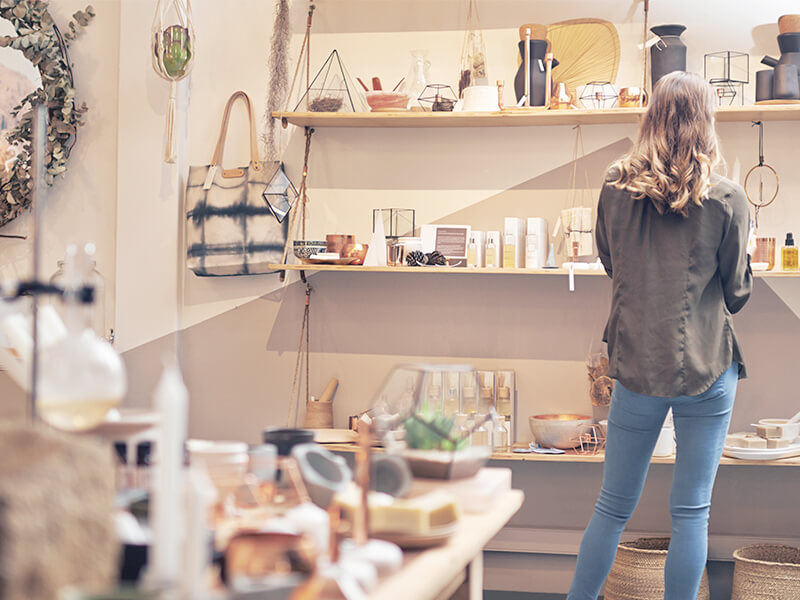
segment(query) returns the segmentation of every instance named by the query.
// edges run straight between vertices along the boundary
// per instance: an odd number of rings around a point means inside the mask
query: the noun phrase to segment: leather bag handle
[[[256,133],[255,122],[251,100],[245,92],[240,90],[231,95],[226,104],[219,135],[211,163],[212,167],[221,166],[231,110],[233,105],[237,99],[241,98],[246,104],[249,118],[250,136],[250,165],[257,171],[262,168],[261,162],[258,158],[257,140]]]

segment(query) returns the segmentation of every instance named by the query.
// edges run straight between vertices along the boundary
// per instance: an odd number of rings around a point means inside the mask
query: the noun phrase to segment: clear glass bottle
[[[109,333],[106,329],[105,318],[105,279],[101,273],[96,269],[96,260],[91,260],[91,272],[89,278],[88,283],[94,287],[94,303],[86,308],[87,312],[92,311],[91,325],[96,334],[109,340]],[[54,285],[57,285],[63,288],[65,282],[64,275],[64,260],[57,261],[57,270],[50,278],[49,282]],[[64,315],[63,303],[56,300],[57,309],[63,320]]]
[[[467,446],[472,445],[472,441],[474,422],[474,412],[467,415],[463,413],[458,413],[456,416],[456,422],[458,426],[459,437],[467,440]]]
[[[501,416],[496,416],[493,420],[492,443],[494,451],[499,452],[509,452],[509,431],[506,425],[506,420]]]
[[[450,386],[444,401],[443,413],[446,416],[456,415],[459,411],[458,389],[454,386]]]
[[[492,430],[491,419],[486,419],[486,415],[480,415],[472,414],[473,430],[471,441],[471,445],[474,447],[492,447],[492,443],[491,434]]]
[[[122,361],[111,345],[104,338],[97,336],[91,327],[91,297],[82,293],[83,288],[90,284],[94,249],[94,245],[88,244],[80,253],[75,245],[68,247],[64,268],[64,321],[67,331],[66,336],[56,343],[47,347],[42,351],[37,410],[41,418],[55,428],[67,431],[79,431],[91,429],[101,423],[109,411],[121,403],[126,390],[126,380]]]
[[[405,93],[409,95],[409,108],[420,107],[418,99],[430,81],[430,69],[431,63],[427,60],[428,50],[411,50],[412,59],[408,74],[406,77],[401,89]]]

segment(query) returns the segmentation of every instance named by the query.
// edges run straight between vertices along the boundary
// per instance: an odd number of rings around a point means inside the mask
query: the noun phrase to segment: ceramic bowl
[[[301,240],[295,240],[293,243],[293,249],[294,255],[298,258],[309,258],[321,252],[325,252],[327,245],[325,241]]]
[[[782,34],[800,32],[800,14],[787,14],[779,17],[778,21],[779,33]]]
[[[291,455],[297,462],[299,470],[311,500],[319,507],[327,509],[336,493],[343,490],[352,481],[352,474],[344,458],[335,455],[318,444],[298,444],[292,448]]]
[[[314,442],[314,432],[306,429],[280,428],[267,428],[262,431],[262,441],[266,444],[274,444],[277,448],[278,456],[288,456],[295,445]]]
[[[402,92],[378,91],[371,91],[365,93],[368,104],[373,112],[388,111],[406,111],[408,107],[410,96]]]
[[[544,447],[550,447],[562,449],[570,449],[580,445],[577,441],[578,431],[581,426],[593,424],[593,420],[591,416],[571,414],[546,414],[529,416],[529,423],[530,429],[538,444]]]
[[[249,461],[247,444],[243,442],[227,441],[216,441],[192,439],[186,441],[186,448],[188,452],[190,464],[204,466],[213,484],[223,493],[235,489],[242,481],[244,476],[247,472]]]

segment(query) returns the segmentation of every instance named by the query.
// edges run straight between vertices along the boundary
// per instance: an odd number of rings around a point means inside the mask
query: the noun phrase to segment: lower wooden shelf
[[[491,456],[491,461],[508,462],[528,462],[562,464],[567,463],[604,463],[604,453],[601,452],[595,455],[581,454],[573,451],[569,451],[564,454],[544,454],[530,453],[496,452]],[[769,461],[758,461],[737,459],[723,456],[720,461],[720,465],[727,466],[759,466],[782,467],[800,467],[800,456],[796,457]],[[325,444],[326,448],[334,452],[355,452],[357,445],[350,443],[342,444]],[[654,457],[650,460],[652,464],[674,464],[675,456],[670,457]],[[379,453],[383,449],[376,449]]]
[[[568,275],[569,271],[564,268],[540,269],[514,268],[462,268],[440,267],[377,267],[356,265],[294,264],[280,264],[276,263],[267,265],[270,270],[281,271],[333,272],[374,273],[408,273],[432,275],[548,275]],[[752,274],[758,278],[800,278],[800,271],[757,271]],[[576,269],[574,272],[576,276],[605,276],[605,270],[592,268],[590,269]]]

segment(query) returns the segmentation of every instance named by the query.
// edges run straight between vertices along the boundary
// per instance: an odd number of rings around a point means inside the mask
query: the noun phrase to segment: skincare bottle
[[[466,386],[462,388],[463,411],[468,412],[474,411],[477,407],[476,398],[476,387]],[[455,389],[451,389],[451,393],[455,396],[455,404],[457,410],[458,408],[458,401]]]
[[[782,263],[782,269],[785,271],[799,271],[798,254],[798,249],[794,244],[792,233],[790,232],[786,234],[785,244],[781,251]]]
[[[504,247],[503,256],[503,268],[520,268],[524,265],[525,247],[524,249],[525,225],[523,219],[518,217],[505,217],[504,222],[504,243],[513,248]]]
[[[547,254],[548,234],[547,223],[545,219],[536,217],[527,218],[527,234],[525,238],[525,267],[531,269],[542,269],[547,258]]]
[[[502,268],[516,268],[515,262],[517,243],[514,234],[504,234],[503,253],[503,259]]]
[[[487,268],[497,268],[500,266],[501,252],[502,245],[499,231],[488,231],[486,235],[486,242],[485,263]]]
[[[472,268],[483,267],[485,266],[485,260],[484,251],[485,247],[484,238],[484,232],[472,230],[471,232],[467,249],[467,266]]]

